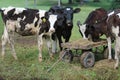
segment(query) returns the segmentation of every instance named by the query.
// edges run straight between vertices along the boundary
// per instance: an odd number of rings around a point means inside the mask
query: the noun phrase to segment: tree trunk
[[[68,3],[71,4],[72,4],[72,0],[68,0]]]
[[[120,0],[115,0],[115,2],[120,2]]]
[[[58,0],[58,6],[61,6],[62,3],[61,0]]]
[[[100,0],[93,0],[93,2],[100,2]]]
[[[80,0],[80,4],[83,5],[84,3],[84,1],[82,0]]]

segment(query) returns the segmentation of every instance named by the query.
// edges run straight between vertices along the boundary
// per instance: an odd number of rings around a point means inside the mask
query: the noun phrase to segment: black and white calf
[[[59,43],[60,50],[62,50],[61,43],[63,42],[62,37],[65,39],[65,42],[68,42],[71,36],[73,25],[73,17],[74,13],[76,13],[80,12],[80,8],[73,9],[72,7],[66,7],[55,6],[51,7],[49,11],[53,13],[53,14],[57,14],[60,18],[58,19],[62,21],[59,21],[54,25],[55,29],[55,35],[57,36]]]
[[[43,10],[34,9],[22,8],[12,7],[8,7],[6,8],[1,8],[0,10],[4,24],[4,31],[2,37],[2,58],[4,58],[5,52],[5,46],[7,42],[10,43],[12,49],[12,53],[13,57],[17,60],[16,52],[15,51],[14,46],[14,42],[12,36],[13,38],[13,33],[15,32],[23,36],[37,35],[38,37],[38,42],[39,56],[38,56],[40,63],[42,60],[42,48],[43,42],[42,38],[44,34],[45,35],[51,36],[52,33],[56,31],[55,30],[53,26],[57,19],[57,15],[49,15],[49,13],[47,11]],[[48,49],[50,50],[51,48],[51,43],[52,42],[48,41]],[[50,51],[48,52],[50,53]]]
[[[118,68],[119,64],[120,54],[120,42],[119,44],[120,40],[120,9],[116,9],[118,10],[115,10],[108,14],[108,18],[106,22],[107,22],[108,29],[109,31],[109,35],[110,33],[113,37],[114,35],[115,41],[115,47],[114,45],[115,53],[115,58],[116,62],[114,68]],[[109,37],[108,39],[108,43],[110,43],[111,42],[111,38]],[[110,44],[107,46],[111,48],[111,44]],[[111,55],[108,56],[111,58]],[[109,51],[111,51],[110,49]],[[110,52],[109,54],[111,54]]]

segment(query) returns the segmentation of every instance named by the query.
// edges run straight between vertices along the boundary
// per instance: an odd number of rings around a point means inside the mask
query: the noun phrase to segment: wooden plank
[[[105,40],[101,40],[97,42],[93,42],[86,39],[80,39],[78,40],[66,43],[62,43],[62,47],[64,48],[73,49],[83,49],[87,50],[93,48],[105,45],[107,45],[107,41]]]

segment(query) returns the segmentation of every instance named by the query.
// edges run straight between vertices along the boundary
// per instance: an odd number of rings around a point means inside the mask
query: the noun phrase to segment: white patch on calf
[[[38,13],[40,18],[44,17],[46,12],[45,10],[39,10],[39,12]]]
[[[120,19],[120,13],[116,14],[119,16]]]
[[[109,37],[107,38],[108,46],[108,53],[109,51],[108,58],[109,60],[112,59],[111,52],[111,38]]]
[[[34,25],[37,20],[37,18],[35,16],[33,23]]]
[[[18,14],[23,12],[23,11],[27,9],[23,8],[19,8],[11,7],[11,6],[7,8],[2,8],[0,9],[4,10],[4,14],[7,15],[8,11],[13,10],[11,9],[15,9],[15,10],[14,14]]]
[[[24,16],[22,20],[25,20],[26,16]]]
[[[10,7],[6,8],[0,8],[5,11],[3,12],[6,16],[8,12],[9,11],[15,8],[16,7]]]
[[[46,10],[39,10],[38,15],[39,13],[39,17],[40,19],[38,23],[41,23],[42,22],[41,18],[44,17],[45,17]]]
[[[67,11],[68,9],[68,11],[72,9],[68,8],[66,8]]]
[[[54,32],[55,31],[54,26],[57,19],[57,15],[50,15],[49,17],[50,27],[49,32]]]
[[[14,14],[18,14],[23,12],[23,11],[27,9],[23,8],[15,8],[15,10]]]
[[[109,13],[108,16],[110,16],[114,14],[114,11],[113,11]]]
[[[20,20],[23,20],[21,18],[17,18],[18,23]]]
[[[79,27],[84,39],[88,38],[85,36],[86,26],[86,24],[85,24],[81,26],[79,24]]]
[[[15,31],[15,29],[17,21],[9,20],[7,20],[6,23],[6,25],[8,32],[13,31]]]
[[[118,37],[119,31],[119,26],[114,27],[113,25],[112,28],[112,34],[113,32],[115,36]]]
[[[30,24],[26,24],[25,26],[25,30],[27,30],[31,29],[31,31],[33,34],[37,34],[39,32],[39,28],[34,26],[34,24],[32,23]]]

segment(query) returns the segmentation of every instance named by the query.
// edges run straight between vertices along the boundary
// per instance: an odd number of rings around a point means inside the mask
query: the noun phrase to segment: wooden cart
[[[62,60],[69,62],[71,62],[72,61],[74,56],[76,56],[75,53],[78,54],[79,54],[81,65],[85,67],[86,68],[92,67],[94,65],[95,61],[94,53],[97,53],[101,47],[103,47],[102,51],[99,51],[103,53],[104,52],[105,54],[107,50],[108,52],[107,45],[107,41],[105,40],[101,40],[97,42],[93,42],[86,39],[80,39],[78,40],[66,43],[62,43],[63,51],[62,50],[60,54],[62,54],[60,55],[65,54],[62,56]]]

